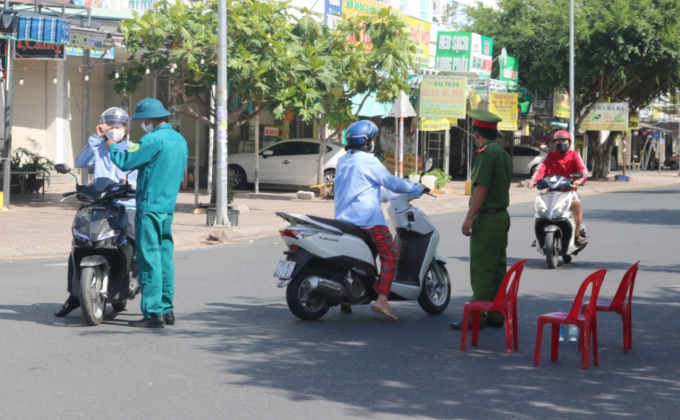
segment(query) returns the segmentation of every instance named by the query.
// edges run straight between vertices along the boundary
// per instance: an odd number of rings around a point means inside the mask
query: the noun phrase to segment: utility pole
[[[7,48],[7,63],[5,83],[5,91],[4,128],[4,148],[2,152],[3,166],[3,208],[9,210],[10,200],[10,187],[11,165],[10,158],[11,154],[12,116],[13,92],[14,68],[14,58],[13,58],[16,41],[7,38],[6,42]],[[5,11],[8,10],[8,0],[5,0]]]
[[[217,88],[218,94],[217,107],[217,152],[218,156],[217,163],[217,171],[216,218],[215,225],[229,226],[227,205],[228,183],[227,153],[228,135],[227,89],[228,85],[227,70],[227,4],[226,0],[218,0],[218,45],[217,56],[218,60],[217,73]]]

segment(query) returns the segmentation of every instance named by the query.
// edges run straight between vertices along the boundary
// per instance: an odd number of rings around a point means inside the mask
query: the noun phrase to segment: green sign
[[[437,41],[436,61],[435,68],[441,71],[464,72],[474,72],[481,78],[490,78],[492,66],[493,39],[475,33],[465,32],[438,32]]]
[[[518,86],[518,60],[513,57],[507,56],[503,63],[501,61],[501,73],[499,79],[506,82],[509,90],[516,90]]]

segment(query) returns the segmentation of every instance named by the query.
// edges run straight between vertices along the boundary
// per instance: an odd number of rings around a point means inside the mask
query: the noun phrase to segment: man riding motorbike
[[[408,193],[418,199],[427,188],[422,185],[415,185],[391,174],[374,155],[375,138],[379,132],[378,128],[372,121],[359,121],[349,126],[346,135],[348,153],[339,159],[336,169],[335,184],[335,218],[354,225],[365,231],[371,238],[378,250],[381,266],[379,279],[374,286],[379,298],[371,309],[393,320],[398,319],[390,310],[388,300],[399,257],[399,252],[388,229],[380,203],[381,187],[397,193]],[[341,306],[342,312],[351,312],[351,307]]]
[[[94,166],[94,178],[108,178],[116,182],[127,182],[136,187],[137,171],[124,172],[113,163],[105,145],[107,138],[117,142],[121,150],[126,150],[134,144],[127,139],[127,125],[129,118],[128,114],[122,109],[117,107],[112,107],[103,112],[100,117],[100,124],[96,126],[95,133],[89,139],[87,144],[76,159],[76,166],[80,168],[89,168]],[[135,199],[117,200],[116,204],[126,207],[128,218],[128,224],[126,228],[126,235],[134,247],[135,239]],[[67,315],[72,311],[80,306],[80,302],[77,296],[71,292],[71,272],[68,273],[67,288],[69,296],[65,303],[53,314],[59,318]],[[130,282],[131,296],[134,296],[139,286]]]
[[[548,175],[559,175],[570,179],[572,174],[577,173],[583,174],[580,179],[574,179],[573,185],[571,210],[574,216],[575,227],[576,231],[576,244],[580,246],[586,243],[585,238],[580,236],[580,228],[582,220],[582,208],[579,196],[575,188],[585,183],[588,173],[587,169],[580,156],[576,151],[570,150],[571,134],[565,130],[561,130],[554,134],[553,142],[555,147],[554,151],[548,153],[535,172],[529,183],[528,188],[533,188],[536,182]]]

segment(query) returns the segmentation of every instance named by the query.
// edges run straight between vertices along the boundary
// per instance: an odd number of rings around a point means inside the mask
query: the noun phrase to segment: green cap
[[[172,115],[170,112],[165,109],[160,101],[156,99],[150,98],[145,98],[137,104],[134,114],[131,120],[133,121],[138,120],[160,118]]]
[[[469,112],[469,116],[474,120],[473,125],[481,128],[492,129],[497,129],[497,124],[503,120],[496,115],[488,111],[480,109],[476,109]]]

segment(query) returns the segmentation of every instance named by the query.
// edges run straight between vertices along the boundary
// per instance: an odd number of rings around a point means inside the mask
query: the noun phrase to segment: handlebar
[[[63,197],[67,197],[71,196],[75,194],[77,194],[76,190],[71,192],[67,192],[62,194]]]

